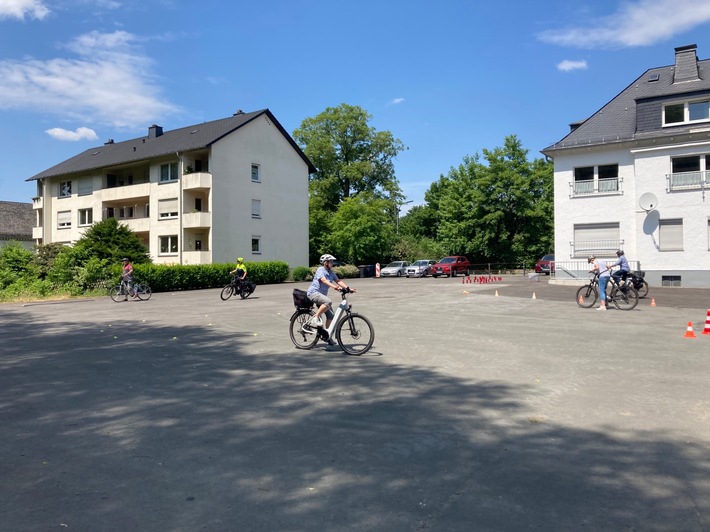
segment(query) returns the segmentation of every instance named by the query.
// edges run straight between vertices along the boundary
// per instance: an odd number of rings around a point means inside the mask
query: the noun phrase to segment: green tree
[[[149,256],[149,251],[136,235],[125,225],[120,223],[114,218],[107,218],[92,225],[77,242],[74,247],[74,252],[78,265],[82,265],[92,257],[112,263],[119,263],[123,257],[127,257],[135,264],[151,262]]]
[[[52,268],[55,261],[60,254],[61,253],[68,249],[68,247],[61,243],[55,242],[53,243],[37,245],[37,253],[35,257],[35,263],[38,268],[40,278],[45,279]]]
[[[37,268],[34,262],[34,253],[26,249],[18,242],[13,241],[0,248],[0,290],[16,282],[25,279],[37,278]]]

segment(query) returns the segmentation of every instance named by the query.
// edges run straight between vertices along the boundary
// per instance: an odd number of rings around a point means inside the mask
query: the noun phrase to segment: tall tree
[[[143,263],[150,262],[149,251],[136,235],[125,225],[120,223],[114,218],[107,218],[92,225],[77,242],[74,247],[75,256],[81,265],[92,257],[101,260],[105,260],[115,263],[119,263],[123,257],[127,257],[134,263]]]

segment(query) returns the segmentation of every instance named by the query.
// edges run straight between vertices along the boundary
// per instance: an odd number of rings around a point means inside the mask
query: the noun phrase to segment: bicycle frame
[[[325,327],[320,327],[327,335],[327,339],[330,339],[337,325],[340,321],[343,315],[349,313],[351,306],[348,302],[347,297],[347,293],[342,293],[342,301],[335,310],[333,318],[330,324],[327,328]]]

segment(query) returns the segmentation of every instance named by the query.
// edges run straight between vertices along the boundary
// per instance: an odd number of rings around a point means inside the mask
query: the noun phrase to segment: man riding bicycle
[[[318,309],[315,314],[308,323],[311,327],[319,327],[323,325],[322,319],[320,317],[324,312],[326,315],[326,328],[330,326],[331,321],[334,315],[332,308],[332,300],[327,296],[329,287],[339,291],[342,288],[348,288],[348,286],[338,278],[336,273],[332,269],[335,257],[329,254],[323,254],[320,258],[320,266],[316,272],[312,282],[307,291],[307,298],[318,305]],[[329,345],[333,342],[330,338]],[[356,292],[355,288],[350,291]]]
[[[618,250],[616,253],[618,260],[612,264],[608,267],[611,268],[617,266],[621,267],[611,275],[619,286],[623,286],[630,272],[630,266],[628,261],[626,258],[623,250]]]

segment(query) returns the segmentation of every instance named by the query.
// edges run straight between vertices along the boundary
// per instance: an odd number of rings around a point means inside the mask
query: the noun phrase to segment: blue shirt
[[[319,292],[327,297],[329,287],[327,284],[321,282],[321,279],[324,278],[333,283],[337,283],[338,278],[333,270],[329,270],[324,266],[318,267],[318,269],[311,284],[307,290],[307,294],[310,295],[316,292]]]
[[[616,266],[620,266],[620,270],[628,272],[630,272],[630,266],[627,259],[626,259],[625,255],[621,255],[618,259],[613,265],[612,263],[612,267]]]

